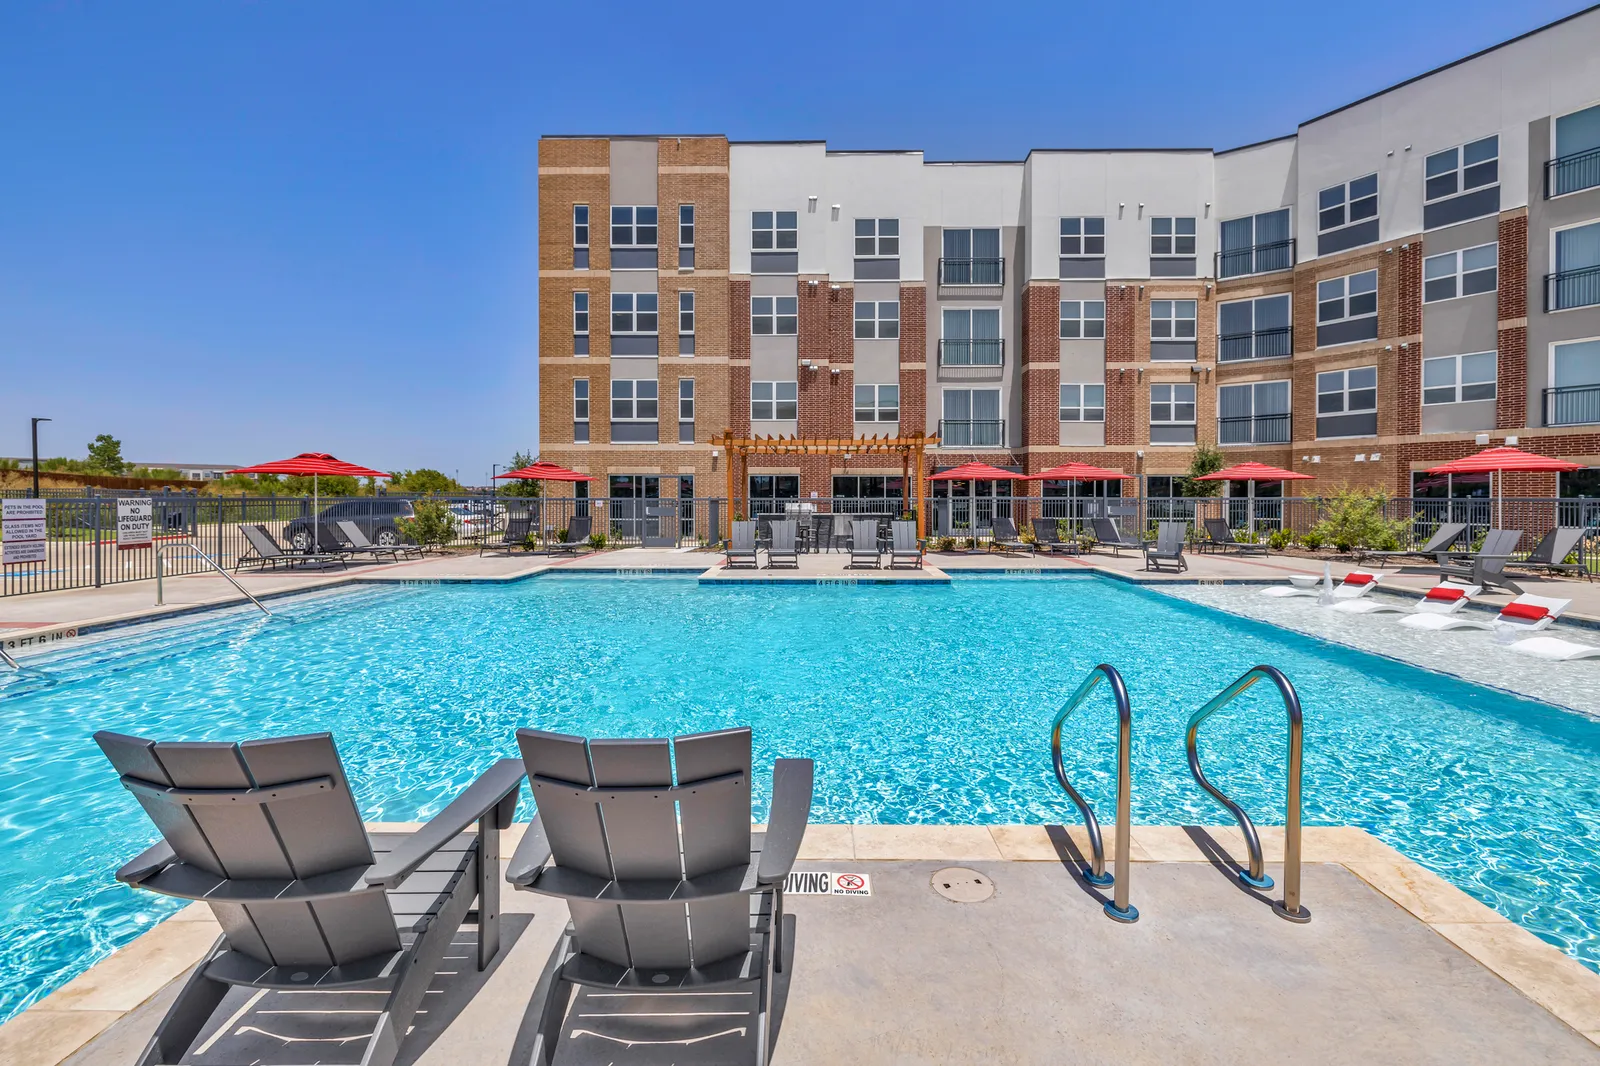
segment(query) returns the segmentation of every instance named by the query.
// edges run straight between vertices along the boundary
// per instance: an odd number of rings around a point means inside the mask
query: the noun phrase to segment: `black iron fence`
[[[1548,161],[1544,166],[1546,199],[1600,185],[1600,147],[1572,154]]]
[[[1547,388],[1543,390],[1544,410],[1544,425],[1555,426],[1600,422],[1600,384]]]
[[[1600,266],[1596,266],[1557,272],[1545,276],[1545,299],[1544,308],[1546,312],[1600,304]]]
[[[1226,249],[1215,253],[1215,277],[1228,278],[1291,269],[1294,264],[1295,240],[1289,239],[1231,249]]]

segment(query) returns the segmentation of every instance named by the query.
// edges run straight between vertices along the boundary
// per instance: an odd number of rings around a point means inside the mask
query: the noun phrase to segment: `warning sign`
[[[0,548],[0,564],[41,562],[47,558],[46,524],[46,501],[42,499],[7,499],[0,502],[0,539],[4,540]]]
[[[814,871],[796,871],[789,874],[784,887],[785,894],[806,895],[871,896],[870,875],[846,872]]]
[[[117,502],[117,520],[116,543],[118,550],[123,550],[148,547],[153,543],[153,507],[151,498],[120,498]]]

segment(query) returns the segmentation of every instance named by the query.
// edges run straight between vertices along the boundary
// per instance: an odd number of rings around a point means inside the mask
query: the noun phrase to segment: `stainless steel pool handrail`
[[[1138,920],[1138,910],[1129,904],[1130,871],[1129,864],[1131,809],[1131,706],[1126,687],[1119,672],[1110,664],[1098,664],[1058,712],[1052,727],[1051,750],[1054,772],[1061,786],[1078,808],[1084,820],[1092,851],[1091,872],[1084,877],[1091,884],[1100,887],[1113,886],[1113,901],[1103,904],[1106,914],[1118,922],[1130,923]],[[1064,722],[1093,691],[1103,679],[1109,683],[1118,715],[1116,851],[1114,858],[1115,877],[1106,875],[1102,834],[1093,809],[1067,778],[1061,751],[1061,736]]]
[[[20,667],[14,658],[2,647],[0,647],[0,658],[14,670],[20,671]]]
[[[271,612],[253,595],[246,590],[233,576],[229,574],[211,557],[195,545],[185,542],[179,542],[159,546],[156,550],[155,559],[157,606],[164,605],[164,555],[167,550],[187,548],[191,550],[234,587],[269,618],[273,617]]]
[[[1284,899],[1273,903],[1273,910],[1288,921],[1307,923],[1312,915],[1301,904],[1301,772],[1303,745],[1303,714],[1297,693],[1287,676],[1271,665],[1258,665],[1234,681],[1193,714],[1188,724],[1185,744],[1189,768],[1197,783],[1235,817],[1244,836],[1249,853],[1249,869],[1238,873],[1240,881],[1251,888],[1266,889],[1273,887],[1273,881],[1265,872],[1261,846],[1256,827],[1245,811],[1208,780],[1201,769],[1197,746],[1197,731],[1206,719],[1263,679],[1272,680],[1283,701],[1289,724],[1286,798],[1284,868]]]

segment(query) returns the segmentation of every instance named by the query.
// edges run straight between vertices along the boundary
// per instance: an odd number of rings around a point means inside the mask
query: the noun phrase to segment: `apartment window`
[[[783,475],[750,475],[748,481],[748,494],[751,501],[776,499],[781,500],[798,499],[800,491],[798,475]],[[763,508],[764,512],[769,509]]]
[[[1105,221],[1103,217],[1062,217],[1059,222],[1060,241],[1059,254],[1066,257],[1096,257],[1105,255]]]
[[[1151,339],[1194,339],[1196,335],[1197,300],[1151,300]]]
[[[898,476],[850,475],[834,475],[832,481],[834,499],[841,501],[835,512],[852,510],[849,505],[841,502],[859,499],[906,499],[906,488],[904,479]]]
[[[1377,367],[1370,366],[1318,373],[1316,380],[1317,400],[1317,438],[1327,438],[1376,435]]]
[[[611,418],[612,422],[625,421],[656,421],[658,417],[658,382],[653,379],[614,379],[611,384]]]
[[[1557,196],[1600,185],[1600,104],[1572,113],[1557,117],[1554,122],[1554,157],[1545,167],[1546,197]]]
[[[1004,439],[1004,423],[1001,419],[1001,395],[999,389],[969,389],[945,388],[942,395],[943,415],[940,425],[942,445],[949,447],[1000,447]]]
[[[1600,220],[1553,231],[1552,235],[1554,272],[1546,277],[1545,311],[1553,311],[1600,304]]]
[[[654,293],[611,293],[611,334],[654,334],[658,332],[658,296]]]
[[[797,249],[797,211],[758,211],[752,213],[752,249],[758,251],[788,251]]]
[[[996,308],[945,308],[941,315],[942,331],[939,346],[939,357],[941,366],[999,366],[1003,364],[1003,342],[1001,333],[1000,310]]]
[[[899,252],[898,218],[857,218],[855,222],[855,253],[856,258],[897,257]]]
[[[1492,136],[1427,156],[1425,163],[1425,202],[1431,202],[1477,188],[1498,184],[1498,136]]]
[[[899,418],[899,385],[856,385],[854,391],[854,421],[859,422],[897,422]]]
[[[1377,175],[1373,173],[1320,191],[1318,201],[1318,223],[1319,233],[1369,219],[1376,219],[1378,215],[1378,192]]]
[[[1060,338],[1065,339],[1100,339],[1105,337],[1105,301],[1060,301]]]
[[[793,381],[761,381],[751,383],[751,417],[753,421],[794,420],[798,418],[798,384]]]
[[[1151,221],[1151,256],[1176,256],[1191,257],[1196,254],[1196,219],[1192,217],[1152,216]]]
[[[792,336],[797,335],[798,315],[798,297],[752,297],[751,308],[752,335]]]
[[[573,330],[575,335],[587,335],[589,331],[589,294],[585,291],[578,291],[573,293]]]
[[[1290,212],[1288,208],[1222,222],[1220,229],[1221,248],[1217,255],[1217,277],[1224,278],[1291,269],[1293,265],[1293,243],[1290,238]]]
[[[679,378],[678,401],[679,439],[680,443],[694,443],[695,399],[695,383],[693,378]]]
[[[691,290],[681,290],[678,295],[678,332],[682,335],[691,335],[695,333],[695,293]]]
[[[695,265],[695,207],[691,204],[680,204],[678,210],[678,229],[679,269],[693,269]]]
[[[856,301],[855,306],[855,338],[860,339],[894,339],[899,337],[899,306],[897,301]]]
[[[1282,380],[1220,386],[1218,396],[1218,440],[1220,444],[1281,444],[1290,442],[1290,381]]]
[[[1423,298],[1425,303],[1452,299],[1457,297],[1495,291],[1497,284],[1497,268],[1498,242],[1426,257],[1423,266]]]
[[[1377,272],[1373,270],[1319,281],[1317,288],[1317,345],[1323,346],[1375,339],[1378,334],[1377,311]]]
[[[1431,405],[1495,399],[1497,355],[1494,351],[1430,358],[1422,360],[1422,401],[1424,405]]]
[[[589,264],[589,206],[582,204],[576,204],[573,209],[573,231],[574,267],[580,269],[586,269]]]
[[[997,286],[1003,284],[1003,261],[1000,249],[1000,229],[945,229],[942,233],[942,245],[943,255],[940,261],[940,285],[976,285]]]
[[[1105,422],[1105,384],[1060,384],[1059,389],[1059,420],[1063,422]]]
[[[1551,387],[1545,390],[1545,424],[1550,426],[1600,423],[1600,338],[1551,345]]]
[[[1150,386],[1150,440],[1152,444],[1193,444],[1195,439],[1196,401],[1197,386],[1192,383],[1159,383]]]
[[[612,206],[611,211],[611,247],[616,248],[653,248],[657,246],[658,234],[658,209],[653,206]]]
[[[1289,294],[1277,294],[1254,299],[1222,303],[1218,309],[1219,342],[1218,357],[1220,362],[1228,362],[1289,356],[1292,352],[1292,333]]]
[[[589,429],[590,415],[589,406],[590,396],[588,379],[575,379],[573,383],[573,400],[574,442],[584,443],[589,441]]]

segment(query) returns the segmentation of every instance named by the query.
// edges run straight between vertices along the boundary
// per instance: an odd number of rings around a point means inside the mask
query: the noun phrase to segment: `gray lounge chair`
[[[1409,557],[1420,557],[1435,561],[1439,553],[1448,551],[1467,536],[1469,526],[1465,523],[1444,523],[1437,526],[1433,534],[1420,549],[1379,551],[1358,549],[1356,555],[1358,563],[1376,559],[1381,567],[1390,559],[1403,559]]]
[[[767,564],[768,568],[798,568],[797,523],[793,519],[771,522],[771,539],[769,547]]]
[[[878,522],[874,519],[858,520],[853,521],[850,548],[850,569],[862,564],[872,568],[879,568],[881,551],[878,545]]]
[[[922,565],[922,553],[916,533],[916,521],[896,520],[891,525],[890,569],[897,568],[903,564],[920,569]]]
[[[1043,517],[1034,517],[1031,521],[1035,537],[1036,548],[1044,548],[1052,553],[1073,554],[1077,553],[1077,544],[1069,540],[1062,540],[1058,531],[1058,519]]]
[[[1525,559],[1508,561],[1506,566],[1521,569],[1535,569],[1558,573],[1578,573],[1586,578],[1590,576],[1579,552],[1580,561],[1576,563],[1565,563],[1567,556],[1578,550],[1586,532],[1585,527],[1557,527],[1547,533]]]
[[[1504,571],[1522,537],[1522,531],[1492,529],[1487,532],[1481,550],[1476,553],[1440,553],[1438,569],[1441,579],[1453,578],[1461,583],[1489,588],[1502,588],[1522,596],[1523,590],[1518,584],[1506,577]]]
[[[532,520],[530,516],[522,515],[508,518],[505,527],[497,541],[488,535],[480,542],[479,551],[480,556],[489,551],[512,550],[526,550],[528,540],[532,533]]]
[[[561,552],[572,553],[589,548],[589,539],[592,534],[592,517],[585,515],[572,517],[569,521],[565,539],[550,543],[548,550],[552,553]]]
[[[1187,561],[1182,557],[1186,534],[1186,522],[1161,522],[1158,526],[1158,535],[1156,543],[1145,547],[1145,570],[1164,571],[1170,567],[1174,572],[1184,572],[1187,568]]]
[[[235,561],[234,571],[245,565],[269,567],[275,571],[279,565],[284,565],[291,569],[302,564],[317,563],[321,566],[336,561],[341,567],[348,568],[346,560],[337,553],[322,552],[293,553],[285,551],[261,524],[245,524],[238,527],[249,545],[253,555],[242,555]]]
[[[726,566],[730,569],[747,568],[755,569],[759,567],[758,551],[756,540],[756,523],[752,521],[736,521],[732,523],[730,542],[725,547]]]
[[[1031,555],[1036,553],[1034,547],[1021,539],[1014,523],[1011,518],[1004,516],[994,516],[991,521],[991,538],[989,544],[989,551],[999,550],[1005,553],[1026,551]]]
[[[1232,530],[1223,518],[1207,518],[1202,522],[1211,546],[1220,550],[1226,551],[1231,550],[1244,555],[1254,554],[1267,555],[1266,545],[1238,541],[1234,536]]]
[[[764,837],[751,831],[751,731],[739,728],[673,739],[593,740],[529,729],[516,733],[538,812],[510,863],[507,878],[517,888],[565,900],[572,917],[533,995],[540,1022],[528,1063],[545,1066],[560,1053],[564,1061],[609,1062],[620,1048],[666,1044],[654,1062],[766,1062],[772,1047],[773,972],[783,968],[783,884],[797,856],[811,807],[813,763],[806,759],[777,759],[772,776],[772,800]]]
[[[303,993],[356,992],[360,1002],[331,1013],[363,1019],[364,1028],[343,1038],[366,1043],[362,1064],[393,1064],[435,974],[460,963],[444,960],[460,927],[474,908],[479,919],[476,967],[485,969],[500,948],[498,831],[509,826],[524,774],[520,760],[501,759],[417,832],[367,835],[330,733],[239,743],[159,742],[103,731],[94,738],[165,839],[119,869],[117,881],[163,895],[208,903],[223,933],[185,982],[140,1057],[139,1066],[178,1063],[216,1014],[239,1009],[227,995],[233,987],[268,991],[258,1007],[266,1015],[318,1010]],[[329,1032],[304,1033],[326,1048]],[[349,1019],[319,1015],[325,1025]]]
[[[1148,543],[1142,539],[1128,537],[1120,531],[1113,520],[1108,517],[1096,517],[1091,520],[1096,547],[1110,547],[1115,555],[1120,556],[1120,550],[1124,548],[1143,551]]]
[[[420,557],[423,553],[421,547],[407,543],[400,543],[393,545],[380,545],[372,543],[366,536],[357,523],[352,520],[342,520],[336,523],[337,532],[347,541],[349,546],[346,550],[353,554],[387,555],[392,559],[413,555]]]

